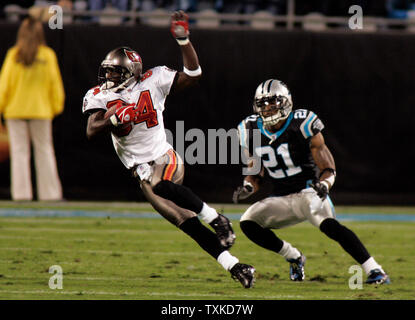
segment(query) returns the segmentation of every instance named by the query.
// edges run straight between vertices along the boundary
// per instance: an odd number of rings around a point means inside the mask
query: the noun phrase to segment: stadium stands
[[[128,6],[124,5],[125,1],[115,1],[69,0],[51,1],[37,0],[32,2],[35,6],[42,7],[47,10],[50,5],[56,4],[63,6],[64,18],[64,23],[89,23],[94,22],[103,25],[135,24],[139,23],[157,26],[165,26],[173,10],[182,9],[189,12],[190,22],[200,28],[216,28],[232,26],[256,29],[292,28],[318,31],[348,28],[348,22],[352,15],[348,9],[353,5],[358,5],[362,8],[365,24],[364,31],[375,31],[379,29],[405,29],[410,32],[414,32],[415,1],[407,0],[357,1],[334,1],[266,0],[222,1],[218,0],[204,1],[189,0],[185,1],[175,1],[161,0],[157,1],[141,0],[133,0],[128,2]],[[18,21],[20,16],[27,14],[29,1],[6,1],[1,3],[2,18],[12,22]]]

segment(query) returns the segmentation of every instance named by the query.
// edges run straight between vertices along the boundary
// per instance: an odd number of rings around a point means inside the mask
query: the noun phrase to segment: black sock
[[[194,194],[192,190],[182,185],[176,184],[172,182],[167,180],[163,180],[156,185],[153,189],[153,192],[157,195],[173,202],[180,207],[190,210],[196,213],[200,213],[203,207],[203,202],[198,196]]]
[[[206,227],[199,221],[198,217],[193,217],[188,219],[179,226],[180,229],[187,234],[196,241],[199,245],[203,249],[216,259],[217,259],[220,254],[225,250],[221,245],[217,237],[211,230]]]
[[[359,264],[363,264],[366,260],[370,258],[370,255],[365,247],[356,235],[351,230],[346,227],[342,225],[336,220],[332,218],[327,218],[322,222],[320,226],[320,230],[324,233],[330,238],[338,242],[346,252],[350,254]]]
[[[276,236],[274,232],[269,229],[265,229],[255,222],[247,220],[240,222],[240,226],[245,235],[252,241],[258,245],[266,249],[279,253],[283,246],[283,241]]]

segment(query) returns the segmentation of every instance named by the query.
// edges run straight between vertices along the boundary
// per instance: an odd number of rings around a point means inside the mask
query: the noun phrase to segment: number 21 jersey
[[[324,126],[320,119],[311,111],[303,109],[293,110],[280,130],[274,133],[267,130],[263,125],[262,118],[256,114],[248,117],[241,122],[238,127],[238,131],[242,148],[246,148],[249,152],[250,156],[255,156],[261,158],[262,165],[266,170],[266,176],[272,179],[273,187],[273,194],[279,196],[285,195],[298,192],[307,187],[307,183],[316,177],[317,168],[312,156],[310,148],[310,139],[324,128]],[[260,145],[254,146],[254,131],[260,135]]]

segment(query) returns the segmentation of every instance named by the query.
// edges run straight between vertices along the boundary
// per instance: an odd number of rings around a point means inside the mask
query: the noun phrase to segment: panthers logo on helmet
[[[133,62],[135,62],[142,63],[141,58],[137,53],[138,52],[126,50],[124,49],[125,52],[129,59]]]

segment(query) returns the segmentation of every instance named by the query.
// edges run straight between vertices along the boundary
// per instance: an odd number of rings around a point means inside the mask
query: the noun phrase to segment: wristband
[[[320,177],[322,176],[324,172],[328,171],[330,172],[335,176],[336,176],[336,172],[335,169],[331,168],[327,168],[323,169],[320,173],[319,177]]]
[[[320,180],[320,184],[325,186],[327,189],[328,190],[329,190],[329,186],[327,181],[325,180],[321,181]]]
[[[180,46],[186,45],[190,42],[189,39],[190,38],[185,37],[187,38],[176,38],[176,40]]]
[[[189,76],[191,77],[195,77],[201,75],[202,73],[201,67],[199,65],[198,68],[194,70],[191,70],[187,69],[184,65],[183,70],[183,72]]]
[[[111,123],[116,127],[119,125],[118,119],[116,115],[114,113],[110,118]]]
[[[335,181],[335,175],[331,175],[331,176],[320,182],[324,184],[325,184],[328,190],[332,187]]]

